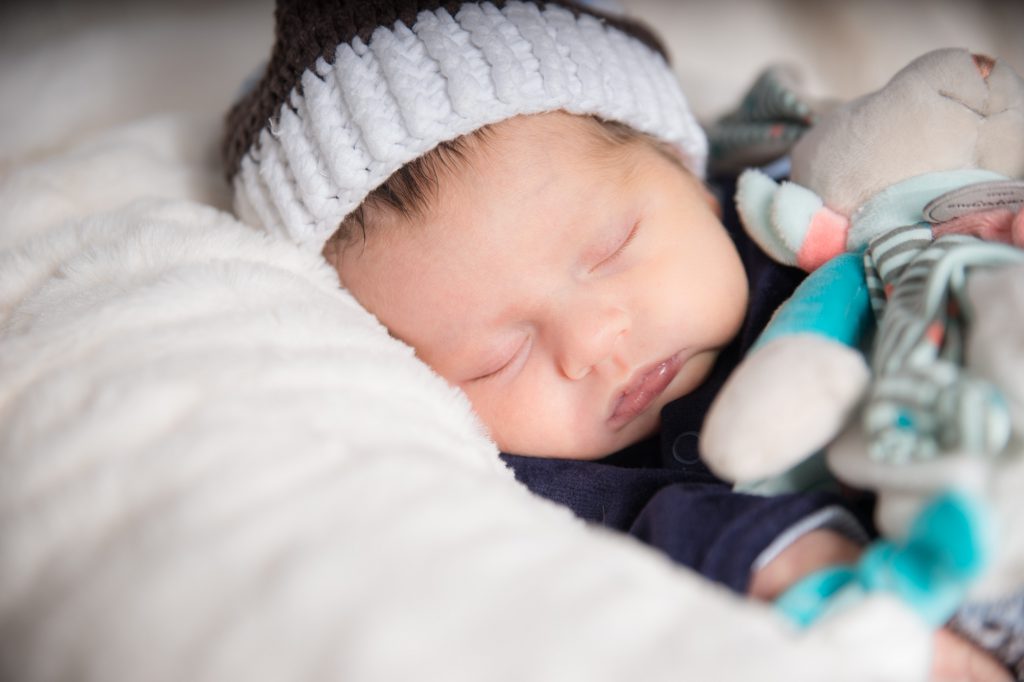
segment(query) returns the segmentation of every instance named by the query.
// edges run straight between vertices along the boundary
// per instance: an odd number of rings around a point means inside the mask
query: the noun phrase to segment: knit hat
[[[320,250],[344,218],[395,171],[442,143],[512,116],[558,110],[616,121],[666,141],[678,150],[689,168],[702,177],[707,145],[657,39],[640,24],[565,0],[463,2],[428,0],[279,0],[276,12],[276,41],[261,80],[229,111],[223,151],[228,178],[233,185],[236,212],[243,221],[286,236],[306,248]]]

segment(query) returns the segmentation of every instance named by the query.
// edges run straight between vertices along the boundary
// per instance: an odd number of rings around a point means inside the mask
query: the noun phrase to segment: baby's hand
[[[749,595],[755,598],[767,601],[772,601],[802,578],[821,569],[832,566],[856,563],[863,549],[859,544],[836,532],[828,529],[816,529],[805,534],[790,544],[771,561],[752,576],[748,590]]]
[[[806,534],[789,545],[773,560],[757,572],[751,579],[749,594],[755,598],[771,601],[802,578],[816,571],[830,566],[855,563],[862,552],[862,547],[836,532],[826,529],[819,529]],[[1013,678],[1004,666],[979,647],[946,629],[936,631],[933,642],[934,652],[929,679],[933,682],[1012,682]]]
[[[934,650],[931,673],[929,679],[933,682],[1012,682],[1014,678],[1006,668],[985,651],[947,629],[943,629],[936,632],[933,642]]]

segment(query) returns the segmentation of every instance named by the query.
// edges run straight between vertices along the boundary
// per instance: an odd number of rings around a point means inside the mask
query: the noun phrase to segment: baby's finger
[[[1013,678],[1005,667],[986,652],[977,646],[948,630],[944,629],[937,632],[934,639],[934,652],[930,679],[934,682],[1013,682]]]

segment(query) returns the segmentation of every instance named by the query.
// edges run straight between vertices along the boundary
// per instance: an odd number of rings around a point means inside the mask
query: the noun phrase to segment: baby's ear
[[[709,187],[706,182],[702,182],[698,181],[702,195],[716,216],[721,220],[723,217],[723,211],[721,202],[719,199]]]

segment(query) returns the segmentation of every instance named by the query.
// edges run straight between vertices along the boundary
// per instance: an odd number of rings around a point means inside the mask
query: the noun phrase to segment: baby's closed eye
[[[469,381],[478,382],[489,380],[505,374],[512,374],[524,363],[532,345],[529,335],[519,341],[511,350],[498,355],[499,359],[486,364],[487,369],[476,373]]]
[[[589,269],[589,272],[593,272],[599,268],[612,262],[622,254],[637,235],[640,227],[640,221],[635,221],[626,234],[610,252],[600,258],[596,264]]]

